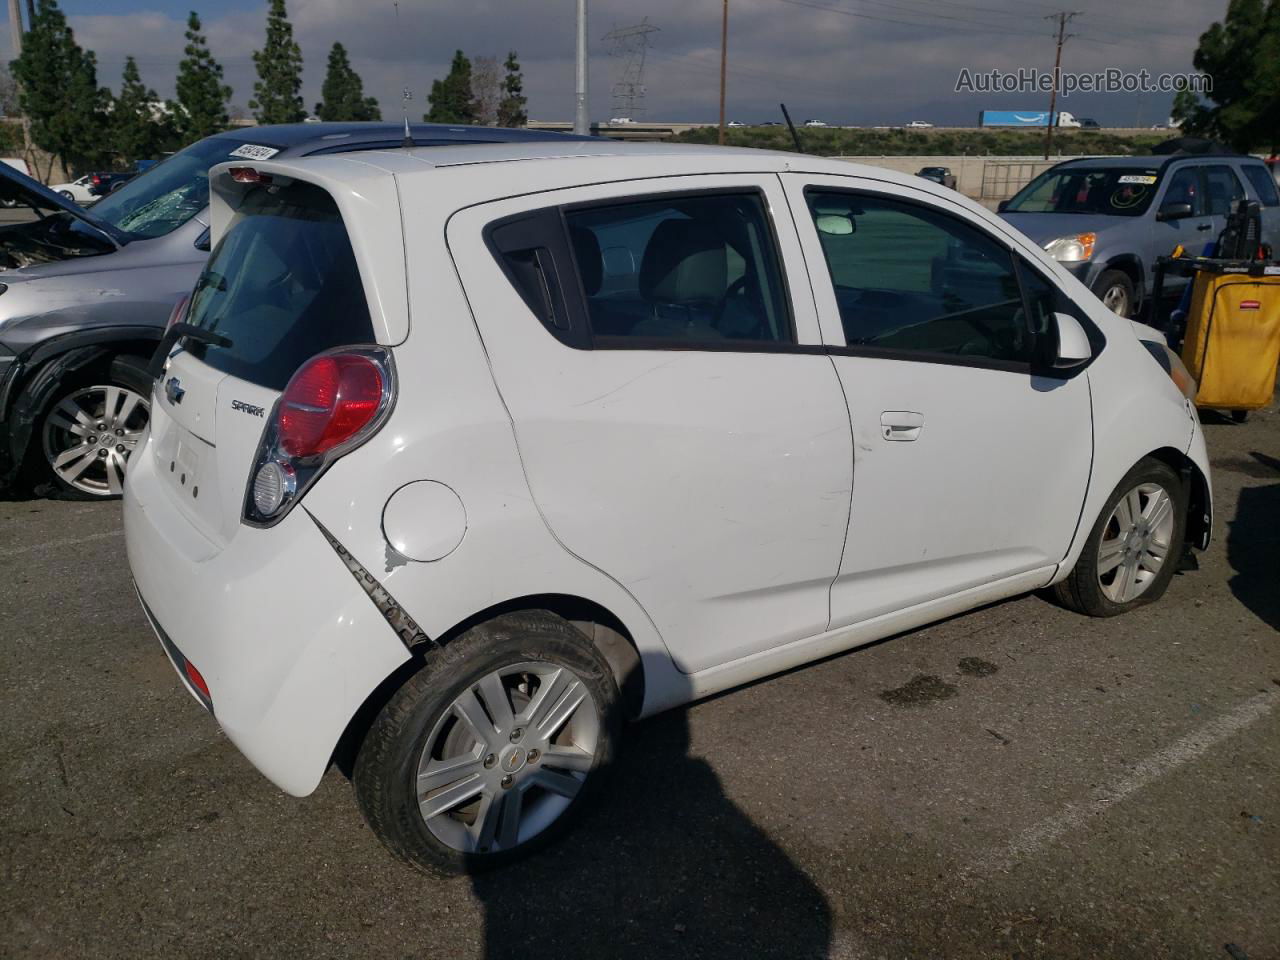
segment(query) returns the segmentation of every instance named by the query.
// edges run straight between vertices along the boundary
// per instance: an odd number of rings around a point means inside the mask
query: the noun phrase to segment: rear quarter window
[[[1269,207],[1280,206],[1280,194],[1277,190],[1276,184],[1272,174],[1263,166],[1259,164],[1244,164],[1241,168],[1263,205]]]
[[[313,185],[296,181],[286,186],[258,186],[245,196],[238,210],[238,219],[218,243],[196,285],[187,321],[227,337],[232,343],[227,348],[187,340],[187,348],[202,361],[230,375],[273,389],[283,389],[294,372],[311,356],[339,346],[374,342],[367,301],[345,225],[331,195]]]

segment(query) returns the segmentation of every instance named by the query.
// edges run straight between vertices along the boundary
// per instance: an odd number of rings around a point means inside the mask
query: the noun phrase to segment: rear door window
[[[794,338],[779,258],[760,195],[754,192],[679,196],[566,211],[565,221],[583,285],[592,334],[598,343],[610,338],[720,347],[736,342],[794,343]]]
[[[185,346],[194,356],[224,373],[271,389],[282,390],[294,372],[311,356],[339,346],[373,342],[374,336],[366,298],[348,235],[334,200],[319,187],[297,181],[287,186],[256,186],[241,202],[238,219],[218,243],[196,285],[187,321],[228,338],[231,346],[216,346],[188,340]]]
[[[1245,197],[1244,189],[1234,171],[1227,165],[1213,165],[1205,168],[1210,216],[1226,216],[1237,201]]]

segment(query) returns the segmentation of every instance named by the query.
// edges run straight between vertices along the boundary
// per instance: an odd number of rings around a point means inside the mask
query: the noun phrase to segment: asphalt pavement
[[[555,849],[507,871],[476,878],[428,879],[390,858],[363,824],[347,780],[333,768],[311,798],[288,798],[257,774],[181,687],[136,605],[123,552],[118,503],[0,501],[0,669],[2,673],[0,954],[6,957],[719,958],[1280,958],[1280,408],[1274,405],[1239,426],[1206,414],[1216,496],[1215,539],[1198,572],[1177,576],[1162,603],[1114,620],[1087,620],[1028,595],[806,667],[647,721],[630,730],[606,801]]]

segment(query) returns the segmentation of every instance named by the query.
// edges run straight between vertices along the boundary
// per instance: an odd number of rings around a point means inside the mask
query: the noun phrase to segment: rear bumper
[[[209,688],[210,707],[228,737],[262,773],[285,791],[298,797],[312,792],[322,776],[345,726],[369,694],[408,657],[407,650],[349,573],[303,508],[296,509],[270,531],[242,526],[221,550],[193,529],[154,473],[154,459],[144,445],[131,460],[124,500],[124,521],[127,553],[139,596],[180,676],[184,658],[196,667]]]

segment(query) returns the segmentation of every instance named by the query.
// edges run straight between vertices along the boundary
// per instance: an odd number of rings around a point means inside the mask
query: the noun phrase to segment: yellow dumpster
[[[1194,263],[1194,286],[1182,351],[1182,360],[1199,384],[1196,406],[1229,410],[1242,419],[1247,411],[1269,405],[1275,389],[1280,352],[1280,264],[1263,262],[1201,261]]]

